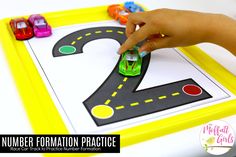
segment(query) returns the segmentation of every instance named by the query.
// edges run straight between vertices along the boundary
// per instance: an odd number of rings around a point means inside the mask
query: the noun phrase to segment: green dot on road
[[[59,52],[62,54],[72,54],[76,52],[76,48],[73,46],[67,45],[63,45],[65,46],[62,46],[59,48]]]

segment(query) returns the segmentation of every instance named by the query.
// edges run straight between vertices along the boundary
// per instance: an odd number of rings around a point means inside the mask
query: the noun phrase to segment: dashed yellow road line
[[[121,84],[116,88],[121,89],[123,86],[123,84]]]
[[[148,99],[143,102],[148,103],[154,102],[153,101],[153,99]]]
[[[120,106],[115,107],[116,110],[124,109],[125,107],[122,105]]]
[[[112,101],[109,99],[107,99],[104,104],[107,105]]]
[[[83,38],[82,36],[81,36],[76,39],[79,40]]]
[[[74,41],[70,44],[72,45],[76,44],[76,41]]]
[[[181,95],[180,94],[179,92],[175,92],[175,93],[170,94],[173,96]]]
[[[121,31],[117,31],[118,34],[123,34],[125,33]]]
[[[130,106],[135,106],[139,105],[139,102],[133,102],[135,103],[131,103]]]
[[[126,82],[128,79],[126,76],[123,80],[123,82]]]
[[[95,35],[96,34],[102,33],[102,31],[95,31]]]
[[[162,99],[168,98],[167,97],[167,96],[161,96],[157,98],[161,100]]]
[[[89,33],[85,34],[85,36],[90,36],[91,34],[92,33]]]
[[[117,95],[117,92],[113,92],[111,96],[114,97]]]
[[[106,30],[107,33],[109,33],[113,32],[113,30]]]

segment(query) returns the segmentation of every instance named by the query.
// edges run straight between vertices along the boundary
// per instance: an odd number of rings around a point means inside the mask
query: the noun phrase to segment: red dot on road
[[[202,94],[202,90],[199,86],[192,84],[188,84],[184,86],[183,87],[182,89],[185,94],[192,96],[198,96]]]

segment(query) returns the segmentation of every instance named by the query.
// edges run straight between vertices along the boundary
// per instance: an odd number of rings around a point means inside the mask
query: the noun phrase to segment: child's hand
[[[134,13],[129,15],[127,24],[126,25],[126,34],[128,38],[125,42],[120,48],[118,53],[121,54],[128,49],[132,48],[136,44],[141,41],[146,40],[146,42],[140,47],[139,52],[143,52],[145,54],[159,48],[165,48],[172,47],[185,46],[197,44],[201,42],[214,42],[220,45],[214,38],[218,38],[220,30],[216,24],[229,20],[227,17],[219,14],[215,14],[203,13],[191,11],[176,10],[166,9],[159,9],[153,11]],[[136,29],[138,25],[140,29]]]

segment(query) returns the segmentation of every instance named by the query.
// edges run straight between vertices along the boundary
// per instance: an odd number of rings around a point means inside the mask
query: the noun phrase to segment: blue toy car
[[[124,7],[129,10],[129,11],[133,13],[134,12],[143,12],[144,10],[142,7],[136,4],[132,1],[128,1],[124,3]]]

